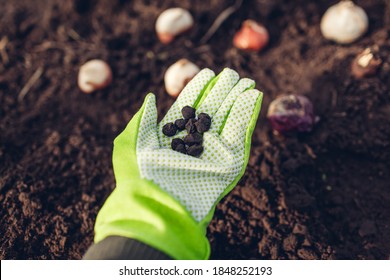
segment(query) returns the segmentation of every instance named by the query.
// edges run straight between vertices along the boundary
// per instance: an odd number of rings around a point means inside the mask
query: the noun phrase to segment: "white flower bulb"
[[[186,59],[181,59],[172,65],[166,70],[164,78],[165,86],[167,93],[173,97],[177,97],[182,90],[189,81],[200,71],[199,67],[194,64]]]
[[[194,22],[193,18],[190,13],[186,10],[182,8],[172,8],[164,11],[158,18],[156,22],[156,31],[159,38],[162,43],[167,44],[171,42],[175,37],[184,32],[188,30],[193,26]]]
[[[78,75],[78,85],[81,90],[85,93],[91,93],[94,91],[104,88],[110,84],[112,80],[112,72],[110,67],[107,63],[103,61],[98,59],[94,59],[87,62],[81,66]]]
[[[343,44],[347,44],[351,43],[355,41],[359,38],[367,31],[368,27],[368,19],[367,15],[364,10],[360,7],[356,5],[351,1],[342,1],[330,7],[325,13],[322,18],[321,23],[321,31],[323,35],[326,39],[332,40],[338,43]]]

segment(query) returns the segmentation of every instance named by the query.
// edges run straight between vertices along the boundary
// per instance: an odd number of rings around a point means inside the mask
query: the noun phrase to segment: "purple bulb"
[[[288,95],[279,97],[270,103],[267,115],[267,117],[270,122],[273,129],[281,133],[298,132],[306,132],[311,131],[315,123],[315,117],[312,104],[310,100],[306,97],[301,95]]]

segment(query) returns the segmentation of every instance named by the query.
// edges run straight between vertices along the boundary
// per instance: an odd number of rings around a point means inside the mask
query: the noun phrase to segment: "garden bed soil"
[[[319,25],[321,16],[334,1],[293,1],[271,0],[245,1],[233,15],[229,17],[206,43],[199,42],[218,15],[235,1],[59,1],[11,1],[1,0],[0,32],[0,200],[0,259],[80,259],[93,241],[93,226],[99,209],[115,186],[111,160],[113,141],[140,107],[147,92],[156,93],[160,119],[175,100],[164,92],[163,75],[168,66],[181,58],[190,59],[202,68],[207,67],[219,72],[225,67],[232,67],[243,77],[253,78],[264,95],[262,111],[254,134],[250,160],[245,174],[236,187],[218,206],[207,233],[211,243],[213,259],[390,259],[390,88],[390,2],[385,0],[355,1],[368,12],[370,24],[368,33],[354,44],[341,46],[325,40],[321,35]],[[312,100],[320,120],[311,133],[284,137],[273,133],[265,117],[269,103],[279,94],[304,94]],[[154,30],[155,19],[164,9],[176,6],[187,7],[196,19],[195,28],[169,45],[159,43]],[[111,66],[114,74],[113,83],[108,88],[89,95],[81,93],[76,84],[79,66],[91,58],[105,59]],[[246,53],[233,48],[231,40],[240,23],[247,18],[258,20],[269,28],[271,39],[269,46],[260,53]],[[383,62],[376,77],[359,80],[353,78],[349,70],[352,59],[366,47],[375,47]]]

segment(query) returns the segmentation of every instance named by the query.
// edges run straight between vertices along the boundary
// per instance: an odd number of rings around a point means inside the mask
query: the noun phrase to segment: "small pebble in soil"
[[[367,30],[369,24],[367,15],[365,11],[360,7],[356,5],[351,1],[342,1],[332,6],[326,11],[321,20],[320,28],[323,35],[326,39],[334,41],[341,44],[348,44],[353,42],[360,38]]]
[[[185,129],[185,126],[187,121],[184,119],[176,119],[178,120],[174,120],[176,121],[174,122],[178,130],[181,131]]]
[[[202,153],[204,149],[202,145],[198,144],[194,145],[193,145],[189,147],[188,146],[187,153],[187,154],[195,157],[199,157]]]
[[[189,134],[185,136],[183,140],[186,145],[191,146],[197,144],[201,144],[203,141],[203,137],[201,133],[195,132],[196,133]]]
[[[186,120],[195,118],[195,112],[196,110],[190,106],[186,106],[182,108],[181,112],[183,116]]]
[[[171,144],[171,148],[174,150],[176,150],[177,146],[180,145],[185,145],[184,141],[182,139],[178,138],[174,138],[173,140],[172,138]]]
[[[377,72],[382,62],[380,58],[375,57],[374,53],[371,48],[367,48],[361,53],[352,61],[351,68],[352,75],[357,79],[361,79],[367,77],[374,76]]]
[[[269,34],[266,28],[262,25],[258,23],[253,20],[245,20],[242,24],[241,28],[235,35],[233,39],[233,43],[235,47],[242,50],[258,52],[259,51],[266,47],[269,41]]]
[[[162,130],[163,134],[169,137],[173,136],[175,135],[177,131],[177,127],[173,124],[175,123],[169,122],[171,123],[168,123],[164,125]]]
[[[187,133],[191,134],[195,132],[196,132],[196,125],[195,127],[196,120],[194,119],[189,119],[186,124],[185,126]]]
[[[306,97],[302,95],[288,95],[286,96],[281,96],[277,98],[270,103],[269,108],[267,113],[267,117],[271,124],[272,128],[276,131],[281,133],[300,132],[306,132],[311,131],[316,121],[316,118],[314,114],[313,106],[310,100]]]
[[[211,119],[204,117],[198,119],[195,124],[196,128],[196,129],[199,133],[203,133],[209,130],[211,125]]]

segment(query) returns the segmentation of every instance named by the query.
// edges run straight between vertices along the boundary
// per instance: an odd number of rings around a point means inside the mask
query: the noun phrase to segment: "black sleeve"
[[[100,242],[96,244],[94,244],[88,249],[83,258],[85,260],[151,260],[166,260],[173,259],[164,253],[156,249],[136,240],[124,237],[118,236],[109,236]]]

